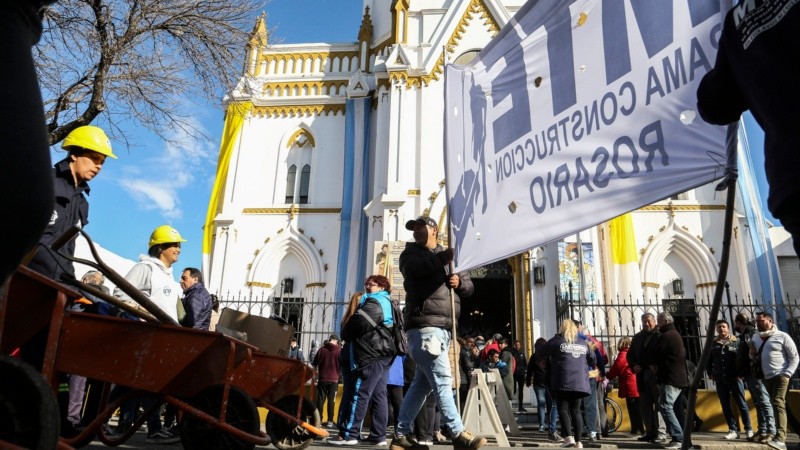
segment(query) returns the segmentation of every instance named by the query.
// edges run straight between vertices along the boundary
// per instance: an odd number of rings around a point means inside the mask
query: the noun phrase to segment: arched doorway
[[[485,339],[489,339],[495,332],[511,339],[515,321],[515,309],[513,299],[513,275],[511,267],[505,259],[497,262],[468,271],[475,288],[473,295],[469,298],[461,299],[461,314],[458,326],[459,335],[470,336],[482,335]]]

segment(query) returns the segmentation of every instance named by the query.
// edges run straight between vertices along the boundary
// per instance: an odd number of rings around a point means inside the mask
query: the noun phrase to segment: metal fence
[[[248,293],[224,293],[218,296],[220,308],[228,308],[264,317],[270,317],[285,321],[293,326],[299,345],[303,351],[305,359],[309,362],[314,353],[329,337],[333,333],[339,332],[341,318],[344,310],[344,304],[327,298],[324,292],[319,294],[310,290],[306,292],[290,294],[279,297]]]
[[[645,313],[656,315],[660,312],[667,311],[673,316],[676,328],[682,336],[688,359],[695,363],[699,361],[707,333],[715,334],[715,324],[709,321],[713,298],[672,298],[640,300],[619,297],[612,303],[589,303],[563,297],[556,299],[557,323],[569,318],[580,320],[591,333],[605,345],[610,357],[615,354],[616,345],[622,337],[631,337],[641,329],[641,316]],[[788,295],[784,298],[768,299],[754,299],[749,296],[741,296],[730,292],[726,286],[718,318],[727,320],[733,333],[733,319],[740,313],[745,313],[752,319],[761,311],[770,313],[781,330],[789,333],[800,348],[800,303],[796,296]]]
[[[641,315],[647,313],[656,314],[665,310],[670,312],[674,319],[676,327],[683,337],[688,359],[695,363],[699,361],[707,332],[715,333],[714,324],[709,322],[712,298],[672,298],[640,300],[618,297],[613,303],[584,302],[564,297],[556,299],[556,319],[558,323],[567,318],[578,319],[606,346],[611,357],[620,338],[632,336],[641,329]],[[314,351],[328,339],[331,333],[339,333],[344,304],[327,297],[324,291],[309,289],[303,292],[276,297],[246,292],[223,293],[218,296],[221,308],[225,307],[255,315],[279,318],[294,326],[296,336],[307,360],[313,356]],[[780,329],[789,333],[800,345],[800,301],[795,297],[788,295],[784,298],[767,300],[763,299],[756,300],[748,296],[741,297],[728,291],[723,297],[719,318],[726,319],[732,326],[734,316],[743,312],[754,318],[757,311],[766,311],[772,314]],[[551,318],[538,318],[545,321]]]

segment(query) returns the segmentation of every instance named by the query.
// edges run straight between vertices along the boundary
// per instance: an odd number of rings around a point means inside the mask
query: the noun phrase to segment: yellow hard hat
[[[72,147],[77,147],[96,152],[115,159],[118,157],[113,154],[109,139],[105,133],[101,128],[87,125],[79,127],[71,131],[63,141],[61,147],[67,151]]]
[[[148,248],[160,244],[167,243],[186,242],[186,240],[182,238],[178,231],[174,228],[168,225],[163,225],[156,228],[152,233],[150,237]]]

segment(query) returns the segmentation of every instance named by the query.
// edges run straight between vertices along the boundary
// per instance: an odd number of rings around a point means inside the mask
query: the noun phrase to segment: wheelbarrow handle
[[[180,326],[175,320],[154,303],[145,295],[114,270],[103,262],[93,242],[86,232],[76,227],[72,227],[55,241],[50,246],[52,250],[57,251],[67,242],[79,233],[87,240],[92,255],[96,262],[64,254],[59,252],[61,256],[71,261],[81,263],[97,269],[101,272],[113,283],[159,321],[164,324]]]
[[[94,286],[77,280],[71,280],[70,282],[81,289],[129,313],[141,318],[148,322],[161,323],[154,316],[145,311],[136,308],[112,295],[105,293]]]

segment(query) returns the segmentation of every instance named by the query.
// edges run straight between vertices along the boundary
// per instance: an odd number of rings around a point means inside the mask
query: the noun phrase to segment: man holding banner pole
[[[421,216],[406,223],[406,229],[413,232],[415,242],[409,242],[400,256],[399,265],[404,278],[404,286],[406,293],[406,306],[404,312],[404,325],[407,336],[410,355],[416,363],[416,373],[401,405],[396,432],[391,444],[391,450],[427,450],[427,446],[419,444],[413,437],[413,422],[429,393],[434,392],[441,408],[443,423],[451,435],[454,449],[465,449],[476,450],[487,442],[485,438],[474,435],[464,429],[452,391],[452,376],[448,353],[453,336],[451,331],[460,313],[460,296],[472,296],[474,287],[468,275],[449,272],[446,268],[453,262],[453,249],[446,249],[437,243],[439,227],[435,220],[427,216]]]

